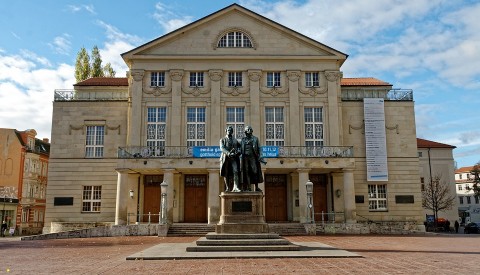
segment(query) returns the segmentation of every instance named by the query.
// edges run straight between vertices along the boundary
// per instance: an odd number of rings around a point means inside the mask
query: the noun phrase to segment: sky
[[[128,69],[119,55],[232,4],[236,3],[322,43],[349,55],[341,70],[345,77],[374,77],[393,84],[394,88],[413,89],[415,105],[417,137],[456,146],[453,152],[457,167],[471,166],[480,161],[480,130],[479,126],[480,88],[480,0],[329,0],[278,1],[170,0],[61,1],[51,0],[22,0],[12,1],[0,0],[0,128],[11,128],[19,130],[34,129],[38,132],[37,138],[50,138],[53,94],[55,89],[73,89],[75,59],[82,46],[90,52],[95,44],[99,49],[104,63],[110,62],[118,77],[125,77]]]

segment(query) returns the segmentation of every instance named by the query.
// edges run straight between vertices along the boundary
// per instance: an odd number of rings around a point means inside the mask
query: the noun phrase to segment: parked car
[[[464,231],[465,234],[474,233],[480,233],[480,222],[473,222],[469,223],[465,226]]]

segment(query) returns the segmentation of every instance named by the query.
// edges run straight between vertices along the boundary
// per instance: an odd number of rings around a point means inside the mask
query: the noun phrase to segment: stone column
[[[307,195],[305,183],[309,180],[309,173],[310,169],[297,169],[298,176],[299,198],[299,207],[300,219],[300,223],[306,223],[307,207]]]
[[[163,177],[164,182],[168,184],[167,189],[167,223],[170,223],[169,224],[173,222],[173,216],[174,186],[174,175],[176,171],[175,169],[165,169],[163,170],[164,174],[164,179]]]
[[[340,117],[341,113],[340,106],[341,90],[340,85],[340,81],[342,77],[342,73],[339,71],[326,71],[325,75],[328,82],[328,112],[329,146],[341,146],[340,142],[342,133],[341,128],[341,124]]]
[[[123,225],[127,223],[127,206],[129,194],[128,183],[128,175],[129,169],[117,169],[117,189],[116,200],[115,221],[115,225]]]
[[[130,104],[128,124],[127,139],[127,146],[141,146],[141,131],[143,123],[142,122],[142,108],[143,86],[143,79],[145,72],[144,70],[135,69],[129,71],[129,80],[130,84],[129,91],[129,98]]]
[[[209,70],[208,74],[210,79],[210,83],[211,91],[209,111],[210,120],[208,133],[210,134],[209,140],[214,141],[220,139],[224,134],[225,125],[222,125],[222,116],[221,93],[221,81],[223,73],[221,70]]]
[[[299,83],[298,81],[300,77],[300,71],[287,71],[288,82],[289,86],[288,88],[289,94],[289,121],[290,143],[291,146],[301,146],[301,139],[299,133],[301,132],[300,128],[303,122],[301,120],[302,116],[300,115],[301,113],[298,94],[299,94]]]
[[[182,83],[182,79],[184,74],[184,70],[170,70],[169,73],[170,77],[170,81],[172,81],[172,96],[171,121],[170,125],[175,127],[169,127],[170,131],[170,136],[169,140],[170,146],[182,146],[182,141],[186,139],[182,135],[182,127],[179,127],[179,125],[183,125],[182,117],[182,112],[183,112],[181,100],[182,100]]]
[[[261,78],[262,71],[258,70],[248,70],[248,78],[250,82],[250,109],[248,119],[248,123],[246,120],[246,124],[248,124],[252,127],[254,131],[254,135],[262,139],[263,139],[264,135],[262,132],[261,121],[260,98],[260,87],[261,83],[259,81]]]
[[[343,192],[344,200],[344,209],[345,213],[346,223],[356,223],[356,215],[355,194],[353,170],[354,169],[345,169],[344,167],[343,172],[343,184],[344,188]]]
[[[209,176],[208,200],[208,224],[216,224],[219,222],[220,210],[220,201],[219,196],[220,192],[219,190],[220,178],[219,173],[220,173],[219,169],[207,169]]]

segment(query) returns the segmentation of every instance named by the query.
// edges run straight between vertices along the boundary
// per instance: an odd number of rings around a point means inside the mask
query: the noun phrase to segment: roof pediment
[[[237,4],[233,4],[225,8],[136,48],[121,55],[128,64],[134,59],[156,59],[182,57],[187,56],[191,58],[222,58],[236,56],[257,58],[261,56],[267,57],[296,56],[300,57],[339,60],[342,64],[347,55],[262,16]],[[253,48],[217,48],[217,42],[225,32],[236,30],[248,34],[253,42]]]

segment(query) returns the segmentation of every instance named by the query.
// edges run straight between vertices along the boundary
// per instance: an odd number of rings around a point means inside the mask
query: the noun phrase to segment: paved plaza
[[[321,236],[294,236],[285,238],[292,242],[301,243],[316,243],[320,246],[329,246],[339,250],[344,250],[361,257],[319,258],[245,258],[141,260],[126,260],[130,256],[147,251],[152,251],[158,248],[173,250],[177,247],[194,242],[199,237],[116,237],[30,241],[22,241],[15,237],[0,238],[0,274],[293,274],[463,274],[480,274],[480,235],[446,234],[435,235],[415,235],[393,236],[364,235],[352,236],[335,235]]]

